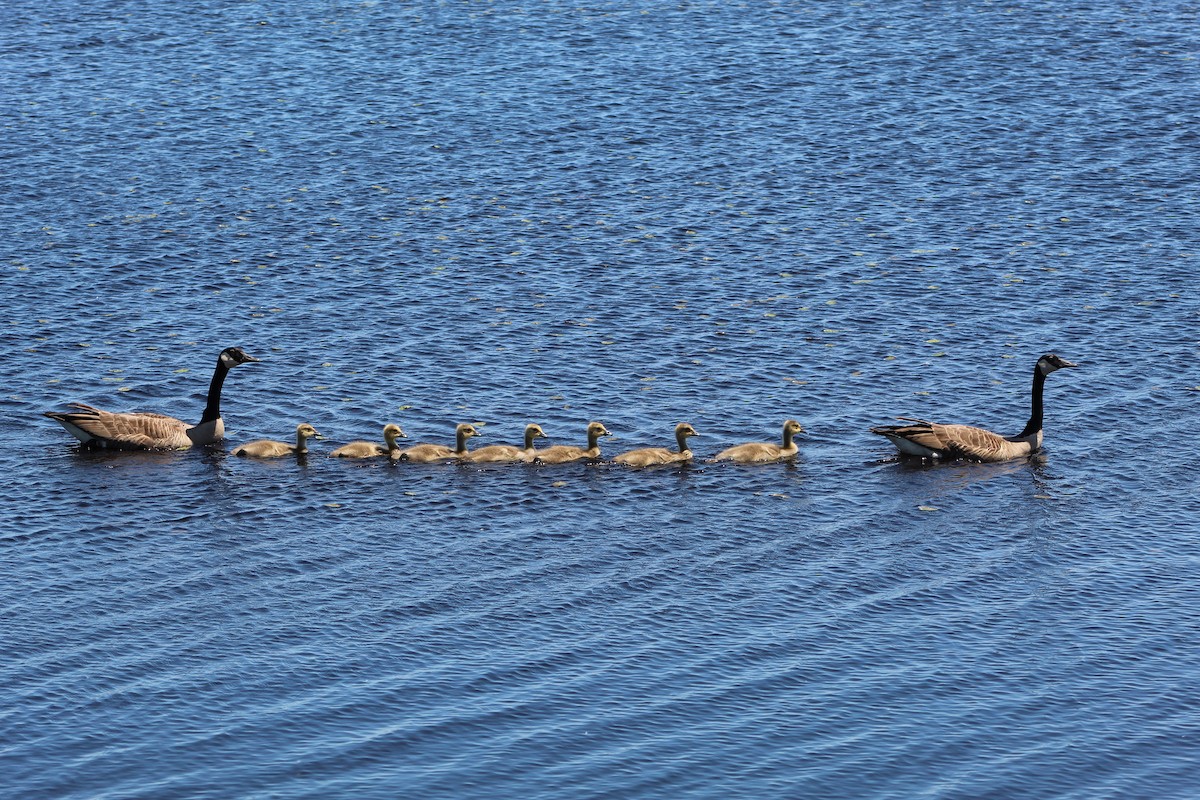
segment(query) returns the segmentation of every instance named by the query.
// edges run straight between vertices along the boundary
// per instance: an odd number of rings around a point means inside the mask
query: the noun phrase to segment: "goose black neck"
[[[465,430],[458,430],[456,433],[456,453],[463,456],[467,451],[467,447],[466,442],[467,438]]]
[[[794,435],[792,431],[785,429],[783,433],[783,448],[786,450],[791,448],[793,444],[793,439]]]
[[[1043,428],[1043,395],[1045,376],[1040,369],[1035,366],[1032,388],[1031,409],[1031,416],[1024,430],[1019,434],[1018,438],[1032,436]]]
[[[207,404],[200,422],[203,423],[213,421],[220,417],[220,402],[223,383],[230,369],[219,356],[216,368],[213,374],[207,397]]]
[[[524,438],[524,449],[528,451],[534,448],[535,430],[526,430]]]
[[[681,431],[676,434],[677,438],[678,450],[681,454],[688,450],[687,437],[683,431]]]
[[[588,450],[592,450],[598,448],[598,442],[600,434],[599,431],[589,431],[587,439]]]

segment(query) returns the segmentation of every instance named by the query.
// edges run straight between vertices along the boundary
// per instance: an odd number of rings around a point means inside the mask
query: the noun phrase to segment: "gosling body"
[[[601,457],[599,442],[599,437],[612,435],[601,422],[591,422],[587,429],[587,448],[567,445],[558,445],[545,448],[537,452],[533,458],[533,463],[548,464],[555,464],[568,463],[579,461],[598,461]]]
[[[467,439],[481,434],[471,425],[464,423],[456,426],[456,445],[454,449],[442,445],[422,443],[399,451],[396,457],[399,460],[415,463],[436,463],[464,457],[468,454],[467,445]]]
[[[336,449],[330,453],[330,457],[358,459],[398,455],[400,448],[396,441],[397,438],[406,438],[407,436],[398,424],[389,423],[383,427],[384,444],[360,440],[351,442]]]
[[[746,464],[779,462],[794,458],[798,452],[798,446],[794,440],[795,435],[805,431],[796,420],[786,420],[782,430],[782,446],[764,442],[753,442],[736,445],[720,452],[711,460],[715,462],[726,461]]]
[[[296,455],[297,456],[306,455],[308,451],[307,442],[308,438],[319,438],[320,434],[309,423],[302,423],[297,426],[296,433],[296,443],[293,445],[286,442],[273,440],[257,440],[238,446],[232,451],[232,455],[241,457],[262,458],[273,458]]]
[[[510,445],[489,445],[469,452],[463,457],[464,461],[475,463],[527,463],[533,460],[537,454],[534,445],[535,438],[548,438],[540,426],[536,424],[528,424],[524,432],[524,446],[520,448]]]
[[[686,462],[692,460],[693,455],[688,446],[687,439],[698,434],[689,423],[679,423],[675,428],[675,433],[678,451],[672,451],[667,448],[656,447],[637,449],[620,454],[612,458],[613,462],[633,467],[643,467],[666,464]]]

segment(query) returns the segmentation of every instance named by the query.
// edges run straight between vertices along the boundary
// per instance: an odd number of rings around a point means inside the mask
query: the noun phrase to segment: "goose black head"
[[[1042,375],[1047,375],[1061,368],[1077,368],[1079,365],[1066,360],[1055,354],[1045,354],[1037,361],[1037,368]]]
[[[241,364],[249,362],[258,362],[261,360],[251,356],[239,347],[230,347],[222,351],[220,355],[220,361],[228,368],[232,368]]]

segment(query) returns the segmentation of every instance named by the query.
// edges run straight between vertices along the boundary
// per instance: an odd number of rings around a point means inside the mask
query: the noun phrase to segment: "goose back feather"
[[[179,419],[153,412],[111,412],[82,403],[71,403],[72,412],[44,412],[46,416],[58,422],[71,434],[88,446],[118,449],[179,449],[191,447],[195,442],[189,432],[194,426]],[[224,434],[223,422],[218,419],[212,423],[203,443],[219,440]]]
[[[871,432],[887,437],[904,454],[927,458],[949,458],[985,462],[1000,461],[1029,455],[1041,446],[1041,431],[1030,440],[1011,440],[983,428],[962,424],[942,424],[925,421],[914,421],[906,425],[874,427]]]

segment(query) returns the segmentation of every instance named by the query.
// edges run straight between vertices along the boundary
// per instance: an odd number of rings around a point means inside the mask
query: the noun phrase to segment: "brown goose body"
[[[601,422],[590,422],[587,431],[587,440],[588,446],[584,448],[567,445],[557,445],[537,451],[533,459],[533,463],[550,464],[569,463],[579,461],[595,461],[601,458],[599,443],[599,437],[612,435]]]
[[[547,438],[541,427],[535,423],[526,426],[524,434],[524,448],[508,445],[490,445],[468,452],[462,459],[472,463],[516,463],[529,462],[535,457],[537,452],[534,447],[534,439],[539,438]]]
[[[71,403],[72,412],[45,412],[45,416],[55,420],[87,447],[136,450],[159,449],[184,449],[199,444],[210,444],[224,438],[223,420],[217,419],[196,426],[166,415],[150,412],[110,412],[82,403]]]
[[[797,455],[798,447],[794,440],[795,434],[804,432],[802,427],[796,420],[786,420],[782,430],[782,445],[763,442],[750,442],[728,448],[718,453],[712,460],[713,462],[728,461],[739,463],[771,463],[791,459]]]
[[[910,424],[873,427],[871,432],[884,436],[894,444],[902,455],[931,459],[961,459],[980,462],[995,462],[1028,456],[1040,449],[1043,439],[1043,392],[1046,375],[1059,369],[1078,366],[1054,354],[1048,354],[1041,357],[1035,365],[1031,396],[1031,417],[1022,432],[1013,437],[1006,437],[980,427],[958,424],[944,424],[901,418]]]
[[[413,463],[436,463],[466,456],[468,452],[466,443],[468,438],[481,435],[472,425],[463,423],[456,426],[456,447],[452,449],[445,446],[433,444],[420,444],[399,451],[395,458]]]
[[[363,440],[351,442],[336,449],[330,453],[330,457],[345,458],[370,458],[384,456],[393,456],[399,453],[399,447],[396,442],[396,438],[407,438],[400,426],[390,423],[383,428],[384,445]]]
[[[638,449],[619,454],[612,459],[614,463],[635,467],[642,467],[691,461],[693,456],[688,446],[687,439],[698,434],[689,423],[679,423],[675,429],[678,451],[672,451],[667,448],[655,447]]]
[[[185,449],[193,446],[212,444],[224,439],[224,426],[220,414],[221,391],[228,371],[237,365],[260,360],[246,354],[241,348],[233,347],[222,351],[218,358],[208,392],[206,408],[199,423],[191,424],[176,418],[153,412],[111,412],[81,403],[71,403],[72,412],[45,412],[45,416],[55,420],[87,447],[135,450],[162,449]]]
[[[259,440],[240,445],[232,450],[232,455],[241,457],[268,458],[307,454],[307,439],[312,438],[319,438],[320,434],[309,424],[303,422],[296,427],[296,444],[292,445],[285,442],[272,440]]]
[[[1007,438],[983,428],[961,424],[942,424],[913,419],[910,424],[897,426],[884,426],[873,428],[872,432],[885,436],[894,443],[901,453],[926,458],[961,459],[983,462],[993,462],[1028,456],[1041,447],[1042,435],[1040,429],[1031,437],[1017,437]]]

